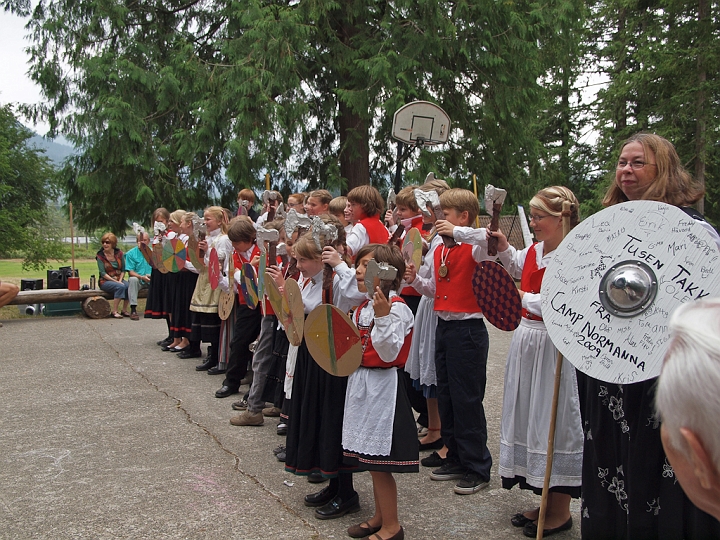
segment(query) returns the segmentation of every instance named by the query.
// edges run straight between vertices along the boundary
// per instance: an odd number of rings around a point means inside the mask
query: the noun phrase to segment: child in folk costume
[[[455,238],[458,243],[449,248],[442,245],[436,249],[432,262],[433,266],[432,279],[419,277],[411,265],[405,279],[421,293],[434,297],[434,308],[438,316],[435,345],[438,404],[442,424],[441,433],[448,450],[446,461],[441,467],[432,471],[431,480],[458,480],[453,492],[461,495],[472,494],[487,486],[490,479],[492,460],[487,444],[487,427],[483,403],[487,377],[486,372],[489,341],[482,314],[472,289],[472,275],[477,262],[495,259],[487,254],[488,230],[471,228],[479,211],[478,200],[472,192],[462,189],[451,189],[440,195],[440,203],[446,219],[436,221],[436,228],[439,234]],[[510,254],[499,253],[502,261]]]
[[[190,309],[193,313],[192,332],[191,341],[210,343],[208,357],[206,362],[196,367],[199,372],[218,365],[218,347],[220,336],[220,319],[218,315],[218,304],[221,288],[212,289],[209,281],[208,268],[211,249],[216,249],[221,266],[232,256],[232,245],[227,236],[228,221],[223,208],[216,206],[205,208],[203,217],[207,232],[207,237],[198,243],[198,247],[204,254],[205,266],[201,269],[191,301]]]
[[[548,336],[542,317],[540,288],[544,272],[552,257],[554,251],[563,239],[562,203],[568,200],[571,204],[570,224],[573,228],[579,221],[579,204],[572,191],[564,187],[555,186],[539,191],[530,201],[530,223],[538,242],[519,252],[509,245],[502,234],[498,233],[498,250],[508,249],[513,256],[506,267],[514,278],[520,277],[523,315],[520,325],[514,332],[508,355],[505,376],[501,430],[499,471],[504,489],[511,489],[515,484],[541,495],[545,475],[548,437],[553,396],[557,351]],[[545,525],[544,536],[568,529],[572,526],[569,501],[580,496],[583,449],[583,436],[575,368],[564,358],[559,396],[553,463]],[[536,537],[539,508],[514,515],[510,522],[517,527],[524,527],[525,536]]]
[[[426,399],[428,420],[427,425],[428,433],[420,439],[420,450],[438,450],[420,461],[423,466],[437,468],[443,465],[447,452],[447,447],[443,445],[440,432],[441,426],[437,395],[437,381],[435,367],[435,335],[438,317],[434,309],[434,298],[422,294],[415,317],[415,323],[411,347],[405,369],[411,378],[414,389],[421,392]],[[431,278],[435,251],[443,242],[441,235],[433,234],[429,237],[429,246],[422,265],[417,274],[422,278]],[[435,190],[439,195],[449,189],[448,183],[440,179],[434,179],[419,187],[422,191]],[[424,218],[424,222],[435,223],[434,213]]]
[[[146,308],[144,314],[144,318],[160,319],[165,319],[168,327],[168,335],[165,339],[158,342],[161,347],[165,347],[173,342],[172,333],[170,329],[169,314],[168,306],[170,301],[167,283],[167,274],[162,273],[154,267],[151,272],[151,279],[146,304]],[[162,207],[157,209],[153,212],[152,221],[153,229],[155,233],[151,243],[151,248],[154,249],[156,245],[161,244],[163,239],[168,222],[170,218],[170,214],[168,210]]]
[[[413,312],[397,294],[405,268],[402,254],[396,246],[369,244],[358,251],[356,258],[357,288],[368,296],[350,317],[360,330],[363,347],[362,365],[349,376],[345,402],[342,443],[346,463],[360,470],[371,471],[375,501],[375,513],[369,520],[349,528],[347,533],[354,538],[367,537],[400,540],[405,536],[397,516],[397,488],[392,472],[417,472],[419,463],[415,421],[402,377],[402,370],[410,348],[413,323]],[[364,281],[368,262],[372,259],[379,263],[387,263],[399,271],[391,286],[389,297],[385,296],[378,286],[375,291],[368,291]]]
[[[332,199],[331,193],[328,190],[322,189],[320,190],[316,190],[310,193],[305,199],[304,206],[305,213],[310,217],[329,213],[329,204]]]
[[[169,318],[170,324],[170,330],[173,336],[173,342],[162,350],[173,352],[179,352],[189,346],[189,338],[191,334],[191,320],[189,310],[189,305],[197,279],[197,275],[184,268],[178,272],[169,272],[166,277],[170,294]],[[176,210],[170,214],[170,218],[168,222],[169,239],[178,238],[187,247],[188,236],[181,233],[183,219],[186,214],[185,210]]]
[[[250,344],[258,337],[262,315],[259,308],[255,306],[251,308],[240,291],[240,284],[242,277],[241,269],[244,264],[249,263],[257,270],[260,256],[260,250],[256,243],[256,228],[248,216],[237,216],[230,222],[228,237],[233,247],[232,259],[234,267],[234,283],[236,298],[234,312],[232,316],[233,330],[228,353],[226,357],[221,355],[220,359],[227,358],[227,371],[223,371],[222,360],[216,373],[226,372],[222,387],[214,394],[218,398],[227,397],[238,392],[242,380],[246,375],[249,364],[252,360],[252,353],[249,348]],[[223,276],[218,286],[226,292],[230,292],[227,276]],[[224,270],[229,271],[229,258]],[[215,374],[209,370],[208,374]]]
[[[348,221],[355,223],[347,238],[347,245],[349,249],[349,253],[353,258],[361,247],[369,243],[387,243],[390,236],[387,230],[380,220],[380,213],[384,207],[384,201],[376,188],[368,185],[363,185],[352,189],[347,196],[350,211]]]
[[[316,507],[315,517],[319,519],[333,519],[359,510],[359,498],[352,485],[352,476],[348,467],[344,465],[341,446],[343,413],[340,403],[344,403],[347,377],[336,377],[326,373],[312,358],[303,337],[295,363],[286,447],[286,471],[305,476],[317,471],[331,481],[322,491],[305,496],[305,506]],[[294,255],[301,274],[299,284],[301,289],[305,316],[322,303],[324,262],[323,254],[310,233],[304,233],[293,246]],[[334,303],[343,311],[347,311],[364,298],[355,285],[355,272],[342,261],[333,247],[324,247],[334,263],[333,290]],[[342,243],[344,232],[340,223],[333,216],[325,215],[322,219],[338,227],[338,242]],[[273,267],[267,269],[279,287],[284,287],[285,281],[281,271]]]
[[[193,316],[190,310],[190,305],[197,282],[199,273],[199,269],[195,267],[188,256],[182,274],[181,285],[176,292],[175,298],[176,312],[177,310],[176,326],[189,328],[189,332],[186,336],[188,340],[188,346],[177,353],[177,357],[183,359],[201,357],[200,341],[194,341],[192,337],[192,320]],[[194,222],[199,217],[193,212],[186,212],[182,218],[180,225],[180,233],[178,237],[185,245],[187,250],[189,250],[189,237],[193,234]]]

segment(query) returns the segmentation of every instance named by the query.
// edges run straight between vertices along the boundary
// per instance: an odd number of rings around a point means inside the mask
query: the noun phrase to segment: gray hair
[[[686,450],[686,444],[679,431],[682,427],[690,429],[701,439],[715,467],[720,471],[720,298],[707,298],[695,302],[684,304],[674,311],[669,324],[671,339],[657,387],[656,406],[673,447],[679,450]]]

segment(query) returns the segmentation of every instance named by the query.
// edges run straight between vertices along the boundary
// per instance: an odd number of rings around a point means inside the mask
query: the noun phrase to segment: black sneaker
[[[273,454],[277,456],[279,454],[286,451],[286,446],[284,445],[280,445],[274,449],[273,450]]]
[[[435,450],[433,453],[419,461],[423,467],[440,468],[446,461],[446,459],[441,457]]]
[[[455,462],[451,462],[446,460],[446,462],[439,468],[432,471],[429,477],[434,480],[441,481],[460,479],[464,477],[467,471],[466,468]]]
[[[454,488],[454,493],[462,495],[473,494],[488,486],[489,482],[485,480],[477,473],[468,469],[467,471],[460,481],[458,482]]]
[[[156,342],[158,346],[163,347],[165,347],[174,341],[175,340],[171,337],[168,337],[163,340]]]

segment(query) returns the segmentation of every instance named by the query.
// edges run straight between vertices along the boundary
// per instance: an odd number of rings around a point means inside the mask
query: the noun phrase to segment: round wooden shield
[[[422,237],[420,231],[414,227],[409,230],[404,238],[402,251],[406,263],[411,261],[414,265],[416,270],[419,270],[422,264],[422,250],[423,246]]]
[[[195,268],[199,270],[204,267],[205,267],[204,258],[199,256],[198,240],[192,234],[189,236],[187,252],[188,258]]]
[[[249,308],[254,309],[258,306],[258,288],[255,271],[254,267],[249,263],[243,263],[241,270],[241,274],[240,289],[244,299]]]
[[[283,309],[284,320],[280,320],[285,328],[289,343],[298,347],[302,342],[305,322],[304,309],[301,290],[296,280],[292,279],[288,279],[285,283],[284,290],[284,301],[286,305]]]
[[[168,271],[174,273],[178,272],[184,268],[186,260],[187,252],[185,245],[179,238],[174,238],[165,243],[163,247],[163,265]]]
[[[152,268],[156,268],[152,249],[146,244],[139,244],[138,247],[141,253],[146,261]]]
[[[221,271],[218,254],[216,249],[210,248],[209,256],[208,269],[208,276],[209,280],[212,290],[216,290],[218,286],[221,275]]]
[[[283,303],[284,298],[277,285],[270,274],[265,273],[266,294],[275,314],[282,324],[283,318],[283,312],[287,305],[287,303]]]
[[[550,337],[557,348],[577,369],[596,379],[621,384],[638,382],[659,376],[669,339],[668,321],[676,306],[704,297],[720,295],[720,253],[715,242],[707,230],[680,209],[667,204],[649,201],[633,201],[612,206],[587,218],[572,230],[555,251],[545,272],[541,290],[543,317]]]
[[[155,264],[155,268],[160,272],[164,274],[169,272],[165,266],[164,267],[163,258],[164,242],[160,242],[153,245],[153,260]]]
[[[472,280],[472,284],[478,305],[482,310],[484,317],[494,326],[501,330],[512,331],[518,327],[522,316],[522,304],[520,295],[513,279],[501,265],[493,261],[483,261],[477,264]]]
[[[230,265],[228,275],[228,279],[229,285],[228,292],[221,291],[218,303],[218,315],[221,320],[227,320],[230,316],[235,305],[236,295],[234,291],[234,264],[232,258],[230,260]]]
[[[335,306],[330,304],[321,304],[310,313],[305,322],[304,333],[308,350],[317,364],[329,374],[342,377],[350,375],[360,366],[362,358],[362,345],[359,332],[348,316]]]

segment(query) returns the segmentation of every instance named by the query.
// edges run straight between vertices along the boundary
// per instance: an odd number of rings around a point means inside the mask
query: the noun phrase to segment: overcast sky
[[[40,89],[27,77],[28,65],[28,56],[23,50],[30,44],[24,37],[26,33],[24,27],[26,20],[1,10],[0,11],[0,51],[2,51],[2,71],[0,75],[0,104],[15,103],[37,103],[41,101]],[[48,125],[43,123],[33,126],[25,118],[20,118],[21,122],[42,135],[48,131]]]

